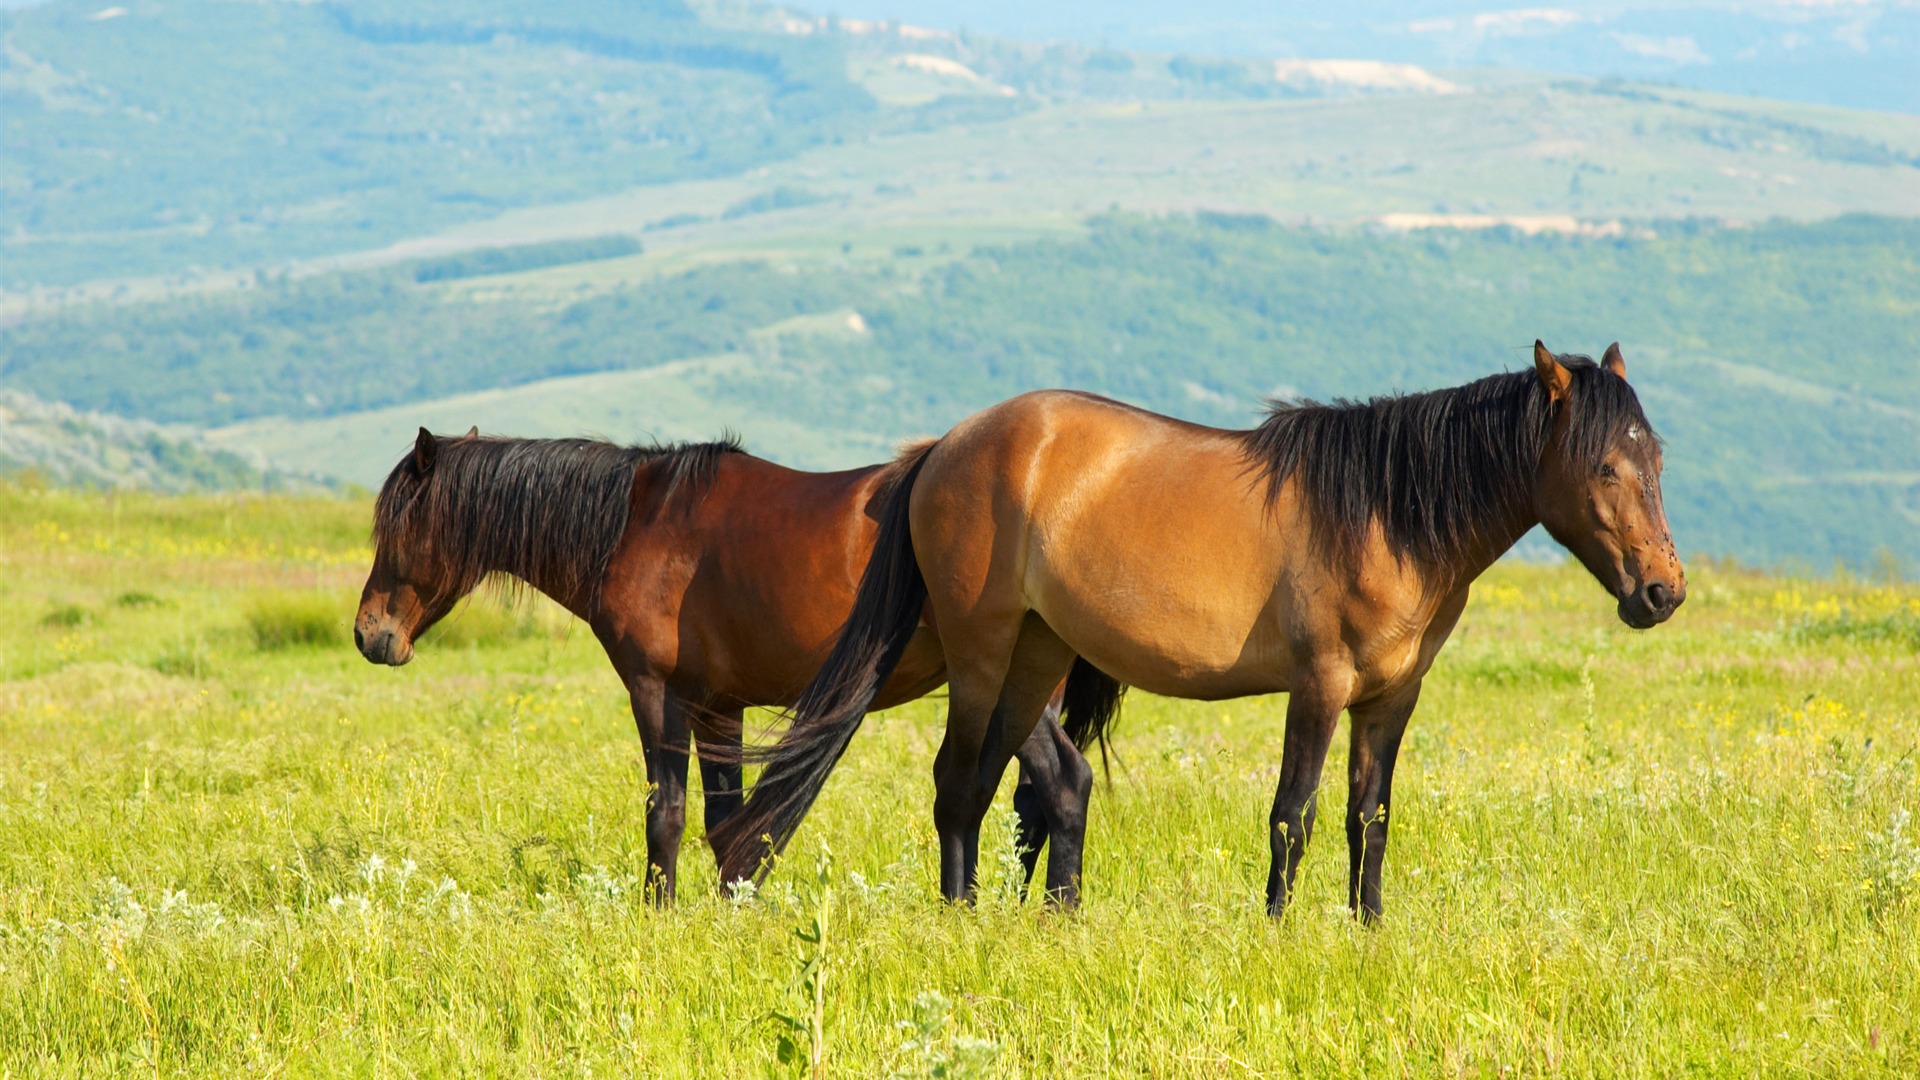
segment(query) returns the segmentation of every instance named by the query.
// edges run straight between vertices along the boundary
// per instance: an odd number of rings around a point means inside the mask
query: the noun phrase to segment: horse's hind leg
[[[683,831],[689,746],[684,707],[659,680],[647,678],[632,682],[630,698],[647,765],[650,788],[647,811],[648,893],[655,903],[663,906],[671,903],[675,894],[678,852]]]
[[[1029,614],[1019,623],[1010,652],[979,647],[972,658],[955,646],[956,635],[946,632],[951,690],[947,732],[935,764],[935,821],[941,843],[943,895],[952,900],[972,900],[977,882],[979,829],[1014,750],[1024,742],[1073,662],[1074,653],[1036,616]],[[1006,659],[988,659],[995,652]]]
[[[742,710],[736,709],[704,716],[695,723],[695,735],[701,747],[712,747],[715,752],[711,757],[703,751],[700,765],[705,809],[704,820],[709,843],[715,828],[738,810],[742,802]]]
[[[1381,878],[1387,840],[1392,778],[1401,739],[1417,701],[1420,686],[1417,682],[1389,700],[1354,706],[1350,711],[1351,731],[1349,804],[1346,824],[1350,852],[1349,907],[1364,920],[1370,922],[1382,915]]]
[[[1013,796],[1013,804],[1018,822],[1017,849],[1023,868],[1023,897],[1034,876],[1050,829],[1042,797],[1039,792],[1031,770],[1025,762],[1026,746],[1015,757],[1021,760],[1020,777]]]
[[[1016,754],[1027,777],[1021,785],[1041,817],[1048,841],[1047,901],[1067,910],[1077,905],[1088,806],[1094,773],[1085,758],[1057,721],[1058,705],[1052,705]],[[1036,845],[1032,852],[1022,851],[1027,877],[1030,882],[1038,856]],[[1017,810],[1022,790],[1015,792]],[[1023,838],[1027,825],[1023,818]]]
[[[1017,849],[1024,869],[1023,894],[1033,878],[1041,851],[1051,828],[1047,802],[1036,779],[1036,770],[1046,770],[1051,764],[1049,753],[1052,743],[1046,728],[1057,725],[1063,708],[1065,683],[1055,691],[1034,731],[1014,755],[1021,765],[1020,778],[1012,798],[1018,824]],[[1043,778],[1042,783],[1052,782],[1050,778]]]

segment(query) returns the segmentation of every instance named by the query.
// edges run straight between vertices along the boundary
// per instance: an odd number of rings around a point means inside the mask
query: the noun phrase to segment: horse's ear
[[[1609,372],[1622,380],[1626,380],[1626,368],[1621,350],[1618,342],[1614,342],[1608,347],[1603,356],[1602,366]]]
[[[463,438],[466,439],[473,439],[479,436],[477,425],[473,425]],[[1617,350],[1617,344],[1615,348]]]
[[[438,440],[427,428],[421,427],[418,432],[413,455],[413,463],[417,474],[424,476],[432,469],[438,450]]]
[[[1545,346],[1538,338],[1534,345],[1534,358],[1538,376],[1552,403],[1559,403],[1567,398],[1572,378],[1571,372]]]

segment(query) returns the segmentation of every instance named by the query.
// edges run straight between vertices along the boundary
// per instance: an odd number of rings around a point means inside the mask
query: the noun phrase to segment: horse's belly
[[[1033,608],[1079,655],[1121,681],[1156,694],[1199,699],[1220,699],[1284,690],[1287,683],[1286,665],[1264,601],[1270,590],[1260,590],[1259,601],[1249,602],[1249,590],[1220,590],[1164,564],[1157,572],[1108,564],[1097,581],[1078,576],[1051,578],[1038,589]]]

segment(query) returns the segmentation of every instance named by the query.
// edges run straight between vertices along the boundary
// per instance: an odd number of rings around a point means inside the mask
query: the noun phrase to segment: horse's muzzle
[[[1618,613],[1622,621],[1636,629],[1647,629],[1667,621],[1685,600],[1686,590],[1684,582],[1674,585],[1657,580],[1643,584],[1632,593],[1619,600]]]
[[[402,666],[411,660],[413,651],[408,643],[398,634],[391,630],[383,630],[368,634],[356,625],[354,632],[355,645],[369,662],[391,666]]]

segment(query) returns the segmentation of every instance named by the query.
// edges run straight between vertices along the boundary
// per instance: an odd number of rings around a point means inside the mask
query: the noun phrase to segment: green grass
[[[1010,897],[1004,803],[989,820],[982,904],[952,909],[936,900],[929,774],[943,704],[923,701],[869,721],[786,860],[755,900],[721,900],[695,824],[689,828],[680,906],[662,913],[643,904],[645,777],[623,696],[590,634],[537,604],[500,617],[538,625],[452,648],[426,643],[407,669],[372,668],[346,646],[259,650],[248,620],[263,596],[327,597],[344,627],[365,567],[365,501],[107,496],[0,489],[0,603],[27,615],[74,603],[92,618],[68,627],[17,617],[0,630],[0,1073],[52,1076],[566,1074],[657,1076],[792,1074],[775,1059],[783,1036],[806,1058],[816,987],[828,1075],[949,1075],[1911,1075],[1920,1060],[1920,831],[1909,817],[1920,796],[1920,660],[1910,642],[1878,634],[1808,634],[1803,626],[1920,618],[1914,587],[1777,578],[1700,565],[1681,615],[1657,632],[1628,632],[1582,570],[1502,565],[1482,585],[1430,681],[1402,754],[1384,926],[1367,931],[1344,912],[1345,849],[1336,824],[1314,841],[1294,911],[1276,923],[1261,913],[1265,816],[1279,763],[1283,713],[1277,698],[1206,704],[1131,697],[1117,736],[1118,764],[1094,797],[1084,910],[1066,917]],[[1340,749],[1322,797],[1344,805]]]
[[[318,594],[273,592],[257,594],[248,601],[244,618],[257,646],[263,652],[311,645],[339,645],[347,639],[350,615],[343,613],[337,597]]]

